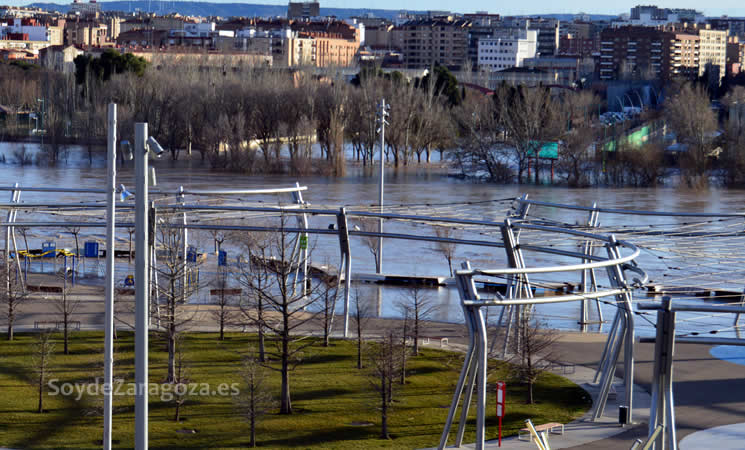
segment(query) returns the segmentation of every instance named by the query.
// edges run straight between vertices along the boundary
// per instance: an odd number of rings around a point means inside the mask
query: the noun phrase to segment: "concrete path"
[[[603,417],[597,422],[591,422],[589,411],[580,419],[565,425],[565,431],[563,435],[550,434],[549,443],[552,449],[564,449],[605,439],[628,430],[618,424],[618,406],[626,403],[621,379],[617,379],[615,385],[618,394],[616,399],[609,399]],[[582,366],[575,366],[574,373],[556,372],[560,375],[566,377],[580,386],[591,395],[594,403],[599,392],[597,385],[592,382],[595,374],[595,370]],[[650,396],[642,389],[636,386],[634,394],[635,412],[635,422],[647,422],[649,415]],[[502,449],[537,449],[536,445],[528,441],[522,441],[515,437],[511,437],[502,440]],[[487,442],[486,449],[492,449],[499,448],[496,440]],[[473,443],[461,447],[466,449],[475,447]]]

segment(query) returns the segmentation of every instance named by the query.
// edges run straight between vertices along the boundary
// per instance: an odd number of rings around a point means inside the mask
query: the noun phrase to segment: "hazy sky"
[[[488,0],[469,0],[457,2],[450,0],[319,0],[322,7],[366,8],[426,10],[447,10],[461,12],[485,11],[505,15],[520,15],[550,13],[575,13],[582,12],[598,14],[615,14],[628,13],[630,8],[638,4],[655,4],[660,7],[679,8],[691,8],[702,10],[706,16],[717,16],[725,14],[732,16],[745,16],[745,3],[741,0],[712,0],[704,2],[700,0],[671,0],[658,2],[647,0],[614,1],[580,0],[563,1],[547,0],[496,2]],[[287,0],[249,0],[244,3],[269,4],[287,4]],[[29,4],[30,0],[0,0],[0,4]],[[33,0],[39,2],[62,3],[71,3],[71,0]],[[240,0],[202,0],[225,3],[238,3]]]

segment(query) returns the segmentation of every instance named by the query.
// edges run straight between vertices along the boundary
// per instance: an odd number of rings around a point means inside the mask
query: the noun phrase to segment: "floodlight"
[[[123,184],[120,184],[120,188],[119,186],[118,192],[120,195],[120,201],[124,201],[129,197],[133,195],[131,192],[129,192]]]
[[[164,152],[163,148],[161,146],[153,136],[149,136],[147,140],[147,149],[157,157],[160,157]]]
[[[132,148],[130,142],[127,140],[123,140],[120,142],[120,146],[122,153],[124,159],[130,161],[134,159],[134,156],[132,152]]]

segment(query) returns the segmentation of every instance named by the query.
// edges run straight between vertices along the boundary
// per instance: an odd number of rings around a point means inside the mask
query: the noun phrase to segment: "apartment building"
[[[501,26],[504,29],[508,28],[517,29],[527,29],[537,31],[537,52],[543,57],[555,55],[558,51],[559,43],[561,22],[557,19],[543,18],[538,17],[530,18],[509,18],[503,18]]]
[[[668,79],[672,76],[671,53],[674,49],[675,33],[649,27],[625,26],[627,27],[607,28],[601,32],[600,45],[600,61],[598,65],[599,79],[604,80],[611,80],[629,78],[655,78]]]
[[[712,74],[716,73],[720,82],[725,75],[727,46],[727,31],[710,29],[712,28],[707,23],[706,28],[697,29],[700,40],[700,55],[698,76],[702,76],[708,68]]]
[[[576,37],[571,34],[569,34],[560,38],[559,48],[557,54],[558,55],[570,55],[579,56],[583,58],[587,57],[591,57],[599,53],[600,49],[600,43],[599,36],[591,38],[586,38]]]
[[[320,2],[307,2],[289,2],[288,6],[287,19],[308,19],[320,16]]]
[[[524,59],[536,57],[537,46],[537,31],[533,30],[514,30],[516,31],[502,33],[490,38],[483,38],[478,40],[478,69],[486,71],[496,71],[514,67],[522,67]]]
[[[50,45],[58,45],[62,44],[63,32],[65,21],[61,20],[54,23],[44,24],[34,18],[13,18],[6,21],[0,21],[0,39],[7,40],[21,40],[42,42],[46,42]]]
[[[64,31],[64,45],[89,46],[102,46],[113,43],[109,37],[109,28],[106,23],[94,21],[89,21],[78,20],[76,21],[67,21]]]
[[[471,23],[466,20],[448,17],[410,21],[394,28],[393,33],[393,45],[401,50],[404,60],[403,64],[405,68],[411,69],[426,68],[436,65],[441,65],[453,68],[461,68],[466,62],[468,55],[468,34]]]
[[[742,43],[737,36],[730,36],[727,43],[726,66],[727,73],[731,75],[735,75],[742,71],[742,67],[744,62],[743,58],[745,55],[745,44]]]

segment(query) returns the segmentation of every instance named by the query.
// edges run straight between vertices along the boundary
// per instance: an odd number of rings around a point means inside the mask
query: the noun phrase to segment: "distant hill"
[[[138,10],[154,12],[159,14],[176,13],[188,16],[252,17],[268,17],[285,16],[287,12],[287,5],[277,5],[234,3],[189,2],[177,1],[146,1],[141,0],[129,1],[101,1],[100,5],[104,11],[113,11],[134,12]],[[353,16],[360,16],[370,13],[376,17],[392,19],[398,14],[398,10],[350,8],[323,8],[319,11],[325,16],[335,16],[341,19],[346,19]],[[33,3],[28,6],[66,13],[69,8],[69,4],[42,3]]]
[[[143,0],[127,1],[116,0],[112,1],[101,1],[100,5],[104,11],[120,11],[124,12],[147,11],[163,14],[175,12],[187,16],[255,17],[268,17],[285,16],[287,11],[287,5],[248,4],[244,3],[225,3]],[[321,7],[321,15],[328,16],[335,16],[341,19],[370,14],[376,17],[394,19],[400,10],[371,9],[359,8],[327,8]],[[70,4],[40,3],[33,3],[28,6],[65,13],[68,11]],[[562,21],[572,21],[573,14],[540,14],[541,17],[547,17],[556,18]],[[592,20],[608,20],[617,17],[612,15],[590,15]],[[411,13],[419,13],[424,11],[405,10]]]

